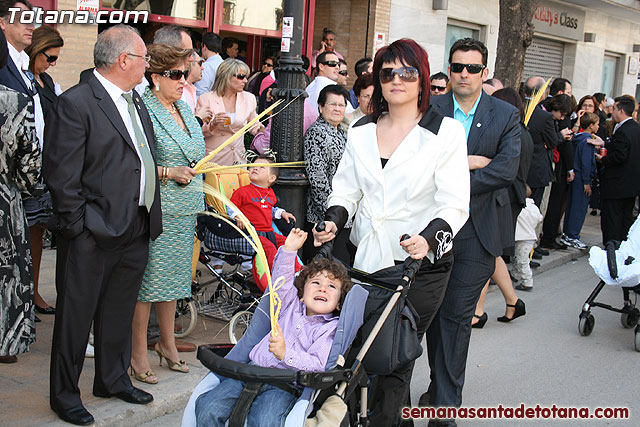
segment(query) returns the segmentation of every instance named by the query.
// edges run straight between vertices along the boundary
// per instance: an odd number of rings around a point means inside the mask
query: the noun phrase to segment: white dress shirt
[[[24,71],[29,70],[30,57],[23,51],[19,52],[8,41],[7,44],[10,56],[20,73],[23,80],[28,87],[34,89],[32,82],[29,79],[24,73]],[[44,125],[45,127],[44,116],[39,95],[36,90],[33,95],[36,133],[40,146],[41,151],[42,151],[44,139]]]
[[[139,206],[145,206],[144,193],[146,177],[144,163],[140,152],[139,145],[141,143],[148,144],[140,118],[138,113],[136,111],[136,117],[137,123],[146,141],[139,142],[136,138],[132,120],[129,111],[127,101],[121,96],[125,92],[116,85],[107,79],[94,69],[93,72],[97,79],[102,84],[114,103],[124,123],[130,137],[134,144],[135,149],[140,161],[141,172],[140,175],[140,187]]]
[[[203,65],[202,75],[202,79],[194,84],[197,89],[197,97],[204,93],[211,91],[215,80],[218,68],[223,61],[222,57],[217,53],[206,60]]]
[[[624,120],[616,124],[612,133],[613,135],[617,131],[620,126],[621,126],[627,121],[633,118],[629,117]]]
[[[315,121],[319,115],[318,106],[318,98],[321,91],[327,86],[336,84],[338,83],[324,76],[317,76],[305,89],[309,96],[305,100],[304,109],[305,115],[312,118],[311,122]],[[354,110],[347,98],[345,114],[351,114]]]

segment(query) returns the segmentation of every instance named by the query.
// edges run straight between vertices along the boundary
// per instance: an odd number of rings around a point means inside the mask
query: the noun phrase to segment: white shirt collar
[[[115,105],[118,101],[124,92],[124,91],[105,77],[98,72],[97,69],[94,69],[93,72],[95,76],[98,80],[104,87],[107,92],[112,99]]]
[[[17,50],[11,43],[7,42],[7,44],[10,56],[16,66],[20,70],[28,70],[30,58],[29,57],[24,50],[19,52]]]
[[[614,130],[613,132],[617,131],[617,129],[621,127],[625,122],[633,118],[631,117],[629,117],[624,120],[620,122],[615,125]]]

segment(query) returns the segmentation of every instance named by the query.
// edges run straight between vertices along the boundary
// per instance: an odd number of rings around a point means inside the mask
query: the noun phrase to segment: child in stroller
[[[297,250],[301,248],[308,234],[298,229],[293,229],[276,255],[273,267],[273,277],[285,276],[284,283],[278,292],[282,300],[282,309],[280,317],[284,329],[278,326],[274,334],[267,334],[249,353],[251,363],[259,366],[312,371],[322,371],[327,362],[338,322],[337,314],[352,284],[346,270],[340,263],[322,259],[311,262],[294,282],[294,264]],[[235,404],[243,389],[243,382],[226,377],[216,388],[201,395],[196,402],[196,414],[198,425],[223,426],[230,416]],[[282,425],[284,419],[299,397],[290,391],[265,383],[256,397],[247,418],[248,425]]]

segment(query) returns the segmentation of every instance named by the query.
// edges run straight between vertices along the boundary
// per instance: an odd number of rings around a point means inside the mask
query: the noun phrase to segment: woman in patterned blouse
[[[331,184],[332,180],[345,148],[347,140],[347,133],[340,125],[344,117],[349,94],[346,89],[338,85],[330,85],[322,89],[318,97],[318,107],[320,114],[317,120],[310,126],[305,135],[304,142],[304,159],[307,163],[306,168],[307,174],[310,184],[307,194],[307,206],[305,231],[310,233],[314,224],[323,220],[327,205],[327,199],[332,190]],[[346,228],[338,237],[334,245],[334,255],[344,262],[349,262],[349,256],[347,250],[347,245],[350,229]],[[318,249],[313,246],[311,238],[304,245],[304,259],[310,259],[314,256]]]

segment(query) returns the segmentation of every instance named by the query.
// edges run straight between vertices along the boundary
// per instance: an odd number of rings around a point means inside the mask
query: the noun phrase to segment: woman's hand
[[[275,331],[272,332],[269,339],[269,351],[279,360],[283,360],[285,356],[286,352],[286,345],[282,331],[280,325],[276,324]]]
[[[205,105],[198,107],[197,106],[195,114],[196,116],[201,118],[204,123],[209,123],[213,117],[213,112],[209,106],[203,106]]]
[[[230,124],[230,117],[224,112],[220,113],[217,113],[213,118],[210,123],[210,126],[221,126]]]
[[[299,250],[303,245],[306,240],[308,234],[302,230],[298,228],[293,228],[290,232],[285,241],[283,245],[285,250],[293,252]]]
[[[173,167],[169,168],[169,173],[168,178],[173,180],[180,184],[186,185],[190,183],[193,178],[197,175],[197,172],[193,169],[189,167],[183,166]]]
[[[324,243],[333,240],[336,236],[338,230],[337,226],[334,222],[330,221],[325,221],[325,230],[319,233],[314,226],[313,228],[314,244],[315,247],[319,247]]]
[[[562,129],[560,132],[562,136],[565,140],[569,140],[571,139],[573,135],[573,130],[572,132],[569,128],[565,128],[566,129]]]
[[[424,258],[429,250],[429,245],[425,238],[419,235],[412,235],[410,238],[400,242],[400,244],[404,251],[410,255],[412,259],[418,260]]]

